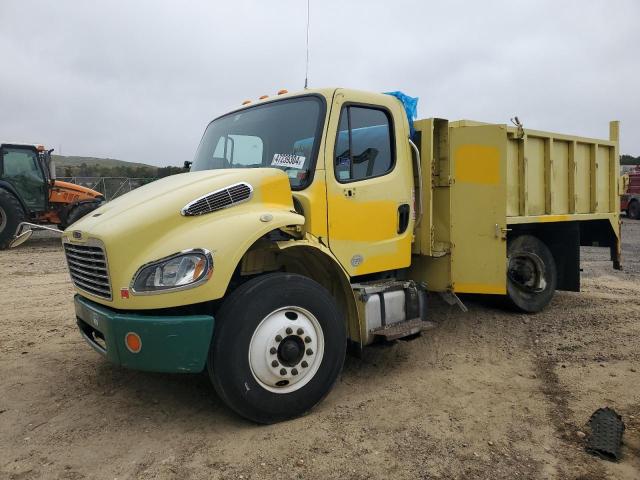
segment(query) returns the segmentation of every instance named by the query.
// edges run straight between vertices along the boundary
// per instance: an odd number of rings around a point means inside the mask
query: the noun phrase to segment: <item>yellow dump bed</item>
[[[524,229],[558,243],[563,235],[577,235],[579,244],[596,244],[612,246],[612,261],[619,264],[619,192],[618,122],[611,122],[609,139],[594,139],[465,120],[453,122],[441,119],[426,119],[415,122],[421,159],[421,180],[422,216],[416,234],[413,251],[416,256],[415,269],[433,290],[467,293],[487,293],[504,294],[506,290],[506,240],[511,231]]]

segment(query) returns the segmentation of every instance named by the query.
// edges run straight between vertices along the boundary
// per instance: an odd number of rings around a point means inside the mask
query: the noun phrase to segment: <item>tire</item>
[[[631,219],[640,219],[640,202],[636,200],[632,200],[629,204],[627,208],[627,217]]]
[[[330,293],[312,279],[296,274],[274,273],[260,276],[238,287],[225,301],[215,317],[215,327],[207,365],[211,380],[220,398],[233,410],[243,417],[258,423],[269,424],[297,417],[306,413],[327,395],[336,381],[344,362],[346,347],[346,331],[344,321]]]
[[[0,251],[8,248],[9,244],[14,237],[18,227],[21,222],[25,221],[26,217],[25,213],[19,201],[13,194],[6,190],[0,188]]]
[[[509,241],[507,252],[508,259],[507,274],[507,297],[509,305],[517,310],[528,313],[535,313],[541,311],[551,300],[555,292],[557,284],[557,270],[551,251],[542,241],[532,235],[521,235]]]
[[[100,206],[102,204],[95,202],[88,202],[79,204],[72,208],[68,215],[67,214],[66,223],[62,227],[63,230],[67,228],[80,219]]]

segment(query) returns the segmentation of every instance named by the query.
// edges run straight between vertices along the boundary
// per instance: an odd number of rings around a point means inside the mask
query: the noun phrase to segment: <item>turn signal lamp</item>
[[[142,345],[141,338],[137,333],[133,332],[128,332],[125,336],[125,344],[128,350],[133,353],[139,353],[141,349]]]
[[[277,92],[278,96],[279,95],[287,94],[288,92],[288,90],[284,89],[282,89]]]

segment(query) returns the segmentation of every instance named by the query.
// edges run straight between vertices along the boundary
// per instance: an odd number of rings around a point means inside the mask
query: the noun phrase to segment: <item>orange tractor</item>
[[[55,180],[55,166],[51,157],[52,149],[48,150],[41,146],[13,144],[0,144],[0,249],[6,249],[26,226],[54,230],[45,224],[55,225],[59,230],[63,230],[76,221],[102,204],[105,200],[101,193],[85,187],[66,182]],[[30,234],[23,236],[23,241],[29,238]]]

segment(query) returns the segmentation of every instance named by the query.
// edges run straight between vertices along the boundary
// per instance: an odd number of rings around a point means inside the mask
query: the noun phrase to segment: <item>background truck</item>
[[[628,187],[622,196],[621,194],[621,204],[620,206],[621,210],[626,212],[627,218],[634,219],[640,219],[640,167],[636,165],[636,168],[628,173]]]
[[[102,194],[88,188],[55,179],[55,167],[51,159],[51,151],[41,146],[0,143],[0,249],[6,249],[14,238],[21,223],[26,222],[37,224],[55,224],[62,230],[84,215],[98,207],[104,200]]]
[[[213,120],[206,129],[189,172],[158,180],[106,204],[64,232],[63,242],[70,274],[77,291],[75,304],[78,326],[87,343],[113,363],[135,369],[169,372],[199,372],[206,368],[219,395],[234,411],[256,422],[270,423],[302,415],[326,396],[340,373],[348,344],[357,352],[377,339],[403,338],[435,326],[427,315],[427,289],[456,302],[460,293],[497,295],[520,311],[536,312],[547,306],[556,290],[580,290],[580,245],[608,247],[614,268],[620,268],[618,123],[611,122],[609,139],[591,139],[495,124],[439,119],[413,120],[396,96],[343,89],[320,89],[266,98]]]

